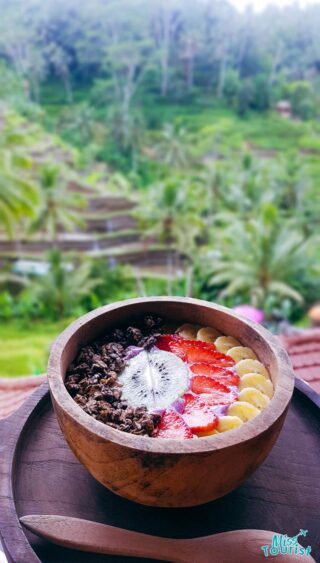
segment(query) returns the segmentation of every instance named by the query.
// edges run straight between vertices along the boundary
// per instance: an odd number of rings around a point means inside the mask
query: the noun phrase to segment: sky
[[[267,5],[272,4],[281,7],[296,3],[304,6],[310,4],[320,3],[320,0],[229,0],[234,6],[241,10],[245,9],[248,5],[252,5],[255,11],[260,11],[264,9]]]

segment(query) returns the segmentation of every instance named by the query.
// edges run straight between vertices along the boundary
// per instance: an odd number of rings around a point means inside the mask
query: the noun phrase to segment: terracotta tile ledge
[[[27,399],[29,395],[43,383],[45,382],[47,378],[45,374],[40,375],[12,378],[0,378],[0,419],[8,416],[20,407],[23,402]]]
[[[279,338],[286,349],[290,358],[296,376],[304,380],[315,390],[320,394],[320,329],[316,328],[317,329],[310,329],[287,335],[280,335]]]

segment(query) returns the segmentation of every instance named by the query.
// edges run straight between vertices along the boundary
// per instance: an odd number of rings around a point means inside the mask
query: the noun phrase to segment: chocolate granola
[[[79,352],[73,363],[69,367],[66,375],[65,384],[67,389],[78,405],[87,413],[96,419],[114,428],[134,434],[152,436],[155,429],[161,418],[159,414],[148,412],[146,407],[142,406],[134,408],[121,398],[122,394],[121,386],[117,380],[118,375],[123,369],[134,347],[150,349],[161,333],[162,319],[156,316],[148,314],[142,318],[134,319],[128,328],[117,328],[103,337],[99,341],[83,347]]]

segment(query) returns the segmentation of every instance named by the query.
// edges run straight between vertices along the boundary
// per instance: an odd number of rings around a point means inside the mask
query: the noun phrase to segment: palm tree
[[[36,232],[43,228],[48,233],[54,247],[56,244],[59,228],[68,231],[72,231],[76,224],[81,225],[82,221],[78,214],[79,209],[85,207],[86,203],[83,197],[79,194],[69,189],[68,182],[68,177],[65,171],[59,166],[52,164],[46,164],[39,170],[39,174],[41,189],[41,201],[38,215],[31,226],[31,232]]]
[[[255,209],[264,202],[275,202],[277,198],[279,190],[275,189],[275,170],[270,164],[266,165],[253,157],[250,153],[244,153],[240,159],[235,160],[231,153],[227,159],[221,161],[217,160],[206,164],[201,173],[200,179],[206,189],[207,211],[208,223],[213,224],[220,216],[230,212],[235,212],[238,216],[245,217],[249,217]]]
[[[161,140],[158,146],[158,153],[160,158],[162,158],[167,165],[182,168],[187,166],[190,158],[189,141],[188,133],[184,128],[180,128],[171,123],[168,123],[164,125],[161,135]]]
[[[202,187],[191,180],[176,175],[166,180],[153,186],[139,207],[138,214],[145,237],[154,237],[166,245],[168,250],[167,257],[168,293],[171,293],[171,281],[174,274],[177,270],[177,262],[179,255],[183,255],[187,260],[190,267],[193,262],[198,241],[206,227],[201,215],[200,201],[204,201]]]
[[[208,162],[201,172],[200,176],[200,180],[204,187],[206,192],[206,213],[210,222],[221,208],[224,198],[225,193],[229,187],[232,167],[230,166],[230,162],[217,160]]]
[[[178,246],[186,252],[192,247],[194,241],[204,227],[204,223],[201,218],[202,209],[203,191],[201,186],[191,179],[176,175],[169,178],[151,187],[147,196],[144,195],[138,214],[146,230],[144,234],[156,236],[161,241],[169,246],[173,244]]]
[[[314,271],[316,241],[310,238],[306,239],[295,227],[291,222],[283,219],[275,206],[269,203],[261,205],[260,213],[250,219],[243,219],[233,214],[229,214],[229,222],[214,232],[215,251],[206,253],[206,260],[210,262],[210,276],[209,285],[214,286],[224,286],[219,296],[224,297],[237,295],[248,296],[253,305],[262,307],[269,296],[276,296],[280,299],[287,298],[302,303],[303,297],[297,289],[297,284],[305,279],[307,275]]]
[[[320,208],[320,195],[318,187],[308,172],[304,161],[296,151],[289,151],[279,162],[275,171],[276,189],[278,193],[278,201],[286,216],[290,216],[294,215],[301,226],[305,235],[308,236],[318,229]]]
[[[79,140],[81,144],[90,142],[93,138],[95,125],[94,114],[93,108],[86,102],[79,103],[81,104],[71,106],[64,110],[60,116],[59,125],[59,129],[65,129],[71,131],[74,135],[79,136]]]
[[[92,265],[88,260],[83,262],[75,267],[71,264],[67,264],[63,262],[61,253],[55,249],[50,252],[48,257],[49,265],[49,269],[46,275],[35,280],[30,287],[31,296],[34,301],[42,304],[46,309],[47,313],[51,315],[54,319],[60,319],[72,314],[74,310],[80,303],[82,298],[88,297],[91,293],[102,281],[98,278],[92,277]]]
[[[281,204],[283,208],[288,210],[289,212],[293,210],[299,210],[300,207],[305,195],[308,184],[308,179],[304,165],[304,162],[298,151],[289,151],[279,163],[278,178],[277,177],[281,195]]]

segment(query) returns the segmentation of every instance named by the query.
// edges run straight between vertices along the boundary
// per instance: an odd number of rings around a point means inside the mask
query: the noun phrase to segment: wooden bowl
[[[157,297],[126,300],[99,308],[80,318],[70,325],[55,341],[49,358],[48,377],[52,400],[61,429],[70,447],[81,462],[95,478],[116,494],[146,505],[166,507],[182,507],[198,505],[221,497],[238,486],[263,462],[273,446],[282,427],[293,391],[294,377],[287,355],[276,338],[262,327],[240,316],[227,308],[196,299],[169,297]],[[212,436],[191,440],[163,440],[130,434],[112,428],[96,420],[81,409],[67,392],[64,383],[66,370],[82,346],[96,339],[115,325],[126,323],[129,317],[147,312],[156,313],[166,319],[215,327],[224,334],[233,336],[252,349],[269,370],[274,386],[274,395],[266,409],[254,419],[233,430]]]

